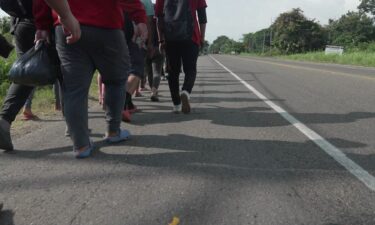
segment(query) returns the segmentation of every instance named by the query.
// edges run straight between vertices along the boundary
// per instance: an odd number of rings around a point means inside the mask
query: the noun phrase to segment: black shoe
[[[0,126],[0,149],[2,149],[6,151],[13,151],[14,149],[11,138],[10,133],[11,132],[6,131],[2,128]]]
[[[159,102],[159,97],[156,95],[151,95],[151,101],[154,102]]]

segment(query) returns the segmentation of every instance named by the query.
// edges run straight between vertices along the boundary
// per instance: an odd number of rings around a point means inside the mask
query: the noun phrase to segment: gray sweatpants
[[[63,95],[64,101],[64,111],[67,125],[73,142],[74,148],[81,148],[89,145],[88,118],[88,95],[91,82],[95,71],[98,70],[102,76],[105,88],[106,120],[108,124],[107,132],[116,132],[120,129],[121,119],[121,114],[125,100],[125,86],[128,75],[129,63],[130,62],[128,50],[125,40],[124,34],[122,30],[116,30],[104,29],[88,26],[81,26],[82,32],[81,38],[77,43],[70,45],[66,45],[66,38],[60,25],[56,29],[56,45],[61,62],[62,72],[64,80],[64,91]]]

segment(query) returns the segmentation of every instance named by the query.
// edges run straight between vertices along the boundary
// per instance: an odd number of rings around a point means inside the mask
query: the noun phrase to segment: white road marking
[[[367,186],[367,187],[373,191],[375,191],[375,177],[370,174],[364,169],[349,158],[342,151],[326,140],[321,136],[301,122],[282,108],[270,100],[252,86],[242,79],[216,59],[211,56],[209,57],[213,60],[227,71],[258,97],[262,100],[274,110],[306,136],[340,164]]]

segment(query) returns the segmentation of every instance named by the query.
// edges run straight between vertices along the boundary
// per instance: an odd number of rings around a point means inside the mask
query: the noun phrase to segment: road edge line
[[[281,107],[276,104],[265,96],[260,92],[237,75],[220,62],[215,58],[210,55],[209,57],[228,72],[253,93],[260,99],[262,100],[269,106],[278,113],[286,120],[296,128],[303,134],[321,148],[325,152],[341,165],[345,168],[353,175],[368,187],[370,190],[375,191],[375,177],[368,172],[352,160],[346,156],[346,154],[332,144],[317,133],[308,127]]]

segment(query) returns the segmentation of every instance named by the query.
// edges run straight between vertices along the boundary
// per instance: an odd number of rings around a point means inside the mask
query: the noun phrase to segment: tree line
[[[350,11],[336,20],[330,19],[328,25],[323,26],[313,19],[308,19],[300,8],[292,9],[291,11],[280,14],[270,27],[253,33],[243,34],[243,38],[238,42],[226,36],[219,36],[210,46],[209,51],[212,53],[240,53],[244,52],[259,53],[289,54],[302,53],[322,50],[327,45],[338,45],[347,48],[363,48],[375,42],[375,0],[361,0],[357,11]]]

